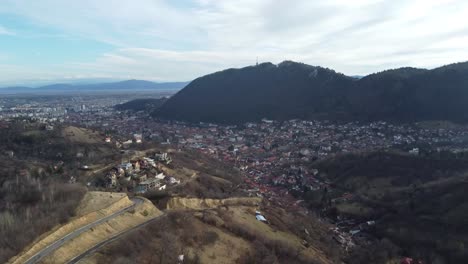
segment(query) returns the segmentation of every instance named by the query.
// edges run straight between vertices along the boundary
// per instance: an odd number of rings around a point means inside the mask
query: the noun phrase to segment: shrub
[[[202,244],[205,245],[214,244],[219,238],[219,234],[213,231],[209,231],[204,233]]]

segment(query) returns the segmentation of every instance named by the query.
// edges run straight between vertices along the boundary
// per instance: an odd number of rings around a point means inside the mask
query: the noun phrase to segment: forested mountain
[[[154,113],[157,117],[195,122],[202,121],[209,122],[234,123],[258,120],[262,118],[281,119],[301,118],[305,119],[318,118],[360,120],[389,120],[393,121],[450,120],[460,122],[468,122],[468,63],[454,64],[430,70],[410,68],[403,68],[385,71],[360,78],[349,77],[329,69],[288,61],[277,64],[265,63],[238,69],[230,69],[204,76],[193,81],[169,100]]]

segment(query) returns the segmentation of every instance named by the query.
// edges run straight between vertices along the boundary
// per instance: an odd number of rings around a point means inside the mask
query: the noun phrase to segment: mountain
[[[201,77],[193,81],[171,98],[159,109],[155,112],[155,116],[166,119],[173,119],[194,122],[202,121],[206,122],[235,123],[258,120],[264,118],[280,120],[298,118],[306,119],[319,118],[353,120],[379,120],[402,121],[437,120],[450,120],[458,122],[468,122],[468,63],[458,63],[430,70],[411,68],[403,68],[384,71],[359,78],[350,77],[326,68],[313,66],[290,61],[286,61],[277,65],[266,63],[239,69],[229,69]]]
[[[241,122],[269,118],[282,119],[296,117],[306,118],[324,108],[337,109],[341,108],[340,104],[341,94],[346,94],[348,89],[356,80],[328,69],[287,61],[277,65],[265,63],[240,69],[230,69],[212,74],[196,79],[185,88],[169,99],[156,114],[161,117],[192,121],[229,122]]]
[[[140,91],[163,90],[177,90],[181,89],[187,85],[187,82],[177,82],[159,83],[141,80],[126,80],[126,81],[91,84],[55,84],[43,86],[37,88],[23,87],[8,87],[0,89],[0,94],[7,94],[30,93],[36,94],[39,93],[59,93],[82,92],[95,92],[124,91]]]
[[[30,87],[20,86],[15,86],[11,87],[7,87],[2,89],[0,89],[0,94],[9,94],[14,92],[15,93],[26,93],[31,89]]]
[[[159,83],[141,80],[128,80],[124,81],[112,83],[92,84],[79,86],[86,89],[100,90],[98,89],[105,90],[107,89],[112,90],[125,90],[129,89],[129,87],[133,90],[177,90],[181,89],[187,85],[187,82],[177,82]]]

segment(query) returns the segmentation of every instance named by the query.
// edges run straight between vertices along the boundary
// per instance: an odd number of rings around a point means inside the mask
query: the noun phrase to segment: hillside
[[[42,130],[34,124],[27,125],[14,123],[8,128],[0,128],[0,136],[2,140],[0,147],[0,244],[0,262],[4,263],[22,250],[35,239],[58,225],[66,222],[75,215],[75,209],[86,192],[86,188],[79,184],[72,184],[68,182],[71,174],[76,175],[72,163],[63,163],[60,161],[76,161],[76,152],[77,148],[92,149],[87,146],[78,146],[74,143],[70,143],[61,135],[60,131],[50,131]]]
[[[310,215],[295,211],[283,209],[265,199],[257,197],[250,197],[239,187],[242,181],[239,172],[228,165],[199,152],[187,150],[176,150],[166,149],[172,159],[172,163],[160,166],[166,175],[175,175],[182,183],[162,191],[150,191],[143,195],[150,200],[165,214],[160,219],[125,235],[120,239],[106,245],[84,259],[84,263],[176,263],[179,255],[185,255],[184,263],[338,263],[344,253],[328,234],[329,225]],[[256,220],[256,211],[261,211],[268,220],[266,223]]]
[[[447,120],[462,122],[468,121],[468,63],[454,64],[431,70],[403,68],[372,74],[359,79],[346,76],[329,69],[287,61],[276,65],[268,63],[237,69],[230,69],[201,77],[192,82],[167,101],[154,115],[161,118],[198,122],[238,123],[266,118],[283,120],[297,118],[307,119],[318,118],[353,120],[381,120],[400,121]]]
[[[152,110],[156,109],[163,105],[163,103],[168,99],[164,97],[165,98],[151,98],[137,99],[121,104],[115,106],[115,110],[116,109],[120,111],[135,111]]]
[[[38,123],[12,122],[9,127],[0,129],[0,136],[3,140],[0,146],[0,196],[2,200],[0,204],[0,234],[4,237],[1,241],[0,262],[3,263],[21,250],[34,239],[59,224],[65,223],[69,218],[74,216],[74,210],[86,191],[83,185],[70,182],[71,176],[84,181],[87,176],[85,171],[77,170],[82,164],[98,165],[114,158],[118,151],[111,146],[105,144],[102,138],[98,138],[98,134],[86,129],[82,129],[75,127],[55,127],[53,131],[45,130],[42,124]],[[80,152],[83,157],[77,157]]]
[[[410,156],[405,154],[378,152],[375,153],[343,155],[312,165],[322,171],[320,176],[330,180],[332,186],[324,195],[315,196],[311,191],[304,197],[308,202],[330,200],[330,204],[326,206],[322,203],[319,207],[326,208],[329,213],[341,215],[342,219],[352,219],[358,223],[365,221],[372,220],[376,222],[375,228],[369,231],[376,237],[389,239],[398,246],[393,250],[389,247],[379,249],[389,254],[393,251],[423,259],[424,263],[461,263],[468,258],[468,254],[463,245],[467,244],[468,230],[465,224],[467,218],[468,196],[466,192],[468,169],[466,155],[457,155],[446,153],[433,153],[420,156]],[[361,263],[369,261],[368,257],[375,253],[364,247],[356,253],[356,263]],[[352,198],[345,200],[335,199],[347,193],[352,194]]]
[[[309,220],[305,217],[290,214],[279,208],[266,208],[262,205],[260,209],[268,213],[271,220],[268,224],[256,220],[254,214],[260,208],[253,206],[231,205],[202,211],[196,211],[166,210],[167,217],[151,224],[144,230],[136,231],[117,241],[103,248],[93,256],[89,258],[87,263],[177,263],[177,256],[181,254],[185,255],[184,263],[294,263],[339,263],[339,252],[325,252],[317,247],[317,243],[326,244],[326,230],[321,223]],[[311,230],[310,236],[304,234],[304,228]],[[295,221],[300,221],[301,225],[294,225]],[[295,234],[294,230],[302,236]]]

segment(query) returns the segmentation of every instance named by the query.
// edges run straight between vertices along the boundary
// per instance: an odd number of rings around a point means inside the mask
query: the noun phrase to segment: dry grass
[[[50,231],[44,234],[29,246],[21,253],[17,256],[10,260],[11,263],[22,263],[33,255],[47,246],[51,244],[70,232],[106,216],[107,216],[124,208],[129,206],[133,203],[125,196],[109,206],[103,209],[101,209],[73,219],[67,223],[61,226],[57,226]],[[88,199],[84,202],[87,203]]]
[[[188,259],[187,263],[220,263],[224,264],[239,263],[333,263],[323,252],[312,244],[308,248],[302,245],[303,239],[287,228],[281,230],[271,223],[267,224],[257,221],[255,217],[256,206],[236,206],[222,200],[208,201],[199,199],[193,204],[187,200],[179,201],[183,206],[176,210],[167,211],[167,217],[141,230],[136,231],[104,248],[89,259],[84,263],[175,263],[174,257],[180,254],[185,254]],[[205,209],[194,211],[188,207]],[[217,209],[206,209],[207,204]],[[286,216],[283,221],[291,221]],[[310,234],[316,235],[311,229]],[[281,217],[279,213],[275,218]],[[266,214],[267,219],[270,214]],[[276,219],[275,222],[281,221]]]
[[[87,192],[76,211],[77,215],[80,216],[109,207],[110,206],[120,200],[126,197],[126,193],[115,193],[92,191],[94,192]]]
[[[206,234],[216,234],[216,241],[213,243],[202,243],[201,247],[192,249],[197,252],[201,263],[215,263],[224,264],[237,263],[237,260],[241,258],[244,255],[251,252],[252,248],[250,243],[244,239],[237,237],[231,233],[225,230],[208,225],[203,223],[199,221],[195,221],[195,227],[200,230],[202,230]]]
[[[156,209],[150,201],[146,200],[143,204],[137,206],[134,211],[130,211],[97,226],[65,244],[46,258],[44,260],[45,263],[65,263],[77,255],[83,252],[87,249],[117,234],[155,217],[161,215],[160,211]]]
[[[252,206],[257,206],[262,202],[261,198],[255,197],[236,197],[224,199],[210,199],[190,198],[174,197],[169,199],[167,203],[167,209],[173,210],[176,209],[192,209],[196,210],[211,209],[223,206],[245,205]]]
[[[94,255],[84,260],[84,263],[177,263],[176,259],[179,254],[184,254],[186,261],[183,263],[208,263],[233,264],[244,255],[250,253],[251,249],[251,244],[242,238],[237,237],[228,231],[210,225],[193,216],[193,212],[172,211],[167,213],[166,217],[162,218],[156,222],[150,224],[144,229],[136,230],[119,240],[109,245],[102,249]]]
[[[97,133],[90,130],[84,128],[80,128],[72,126],[68,126],[63,129],[62,133],[63,137],[70,141],[74,143],[80,143],[91,144],[102,143],[103,141],[102,137]]]

